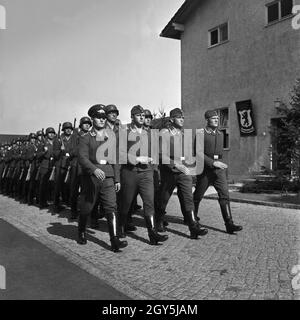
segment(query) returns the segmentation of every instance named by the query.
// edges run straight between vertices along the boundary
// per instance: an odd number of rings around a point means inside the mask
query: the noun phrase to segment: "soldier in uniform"
[[[29,194],[33,194],[33,198],[32,199],[36,198],[36,204],[39,204],[39,195],[40,175],[40,168],[41,160],[38,156],[38,153],[35,158],[34,165],[34,170],[32,174],[32,177],[30,181],[29,192]],[[36,132],[37,138],[36,142],[37,150],[43,145],[45,139],[44,130],[39,130]]]
[[[79,139],[84,136],[88,134],[91,127],[92,123],[89,117],[82,117],[80,120],[80,124],[79,126],[80,130],[77,134],[73,134],[72,139],[71,155],[72,157],[71,163],[70,180],[70,195],[71,215],[71,219],[77,219],[78,215],[77,202],[78,204],[79,189],[82,170],[78,162],[78,151]]]
[[[137,155],[129,153],[132,146],[135,145],[136,141],[130,141],[129,137],[131,133],[142,140],[143,135],[147,136],[148,142],[150,142],[150,133],[143,128],[144,122],[144,110],[139,104],[131,109],[131,114],[132,122],[127,127],[127,159],[128,163],[123,165],[121,172],[122,190],[120,207],[121,229],[121,237],[126,237],[128,218],[127,216],[133,201],[137,194],[140,194],[143,202],[144,216],[149,235],[150,244],[155,245],[168,239],[167,235],[161,235],[156,231],[154,217],[155,213],[154,206],[154,194],[153,171],[153,166],[151,163],[151,158],[149,157],[150,143],[148,143],[148,156],[142,155],[141,157],[139,150]]]
[[[111,129],[116,133],[118,132],[119,128],[120,122],[118,118],[119,114],[119,111],[115,105],[111,104],[110,104],[106,106],[105,105],[105,110],[107,118],[106,126]]]
[[[74,155],[74,152],[72,152],[72,139],[73,127],[71,122],[64,122],[62,128],[63,133],[59,137],[54,139],[53,146],[53,152],[55,160],[55,174],[54,197],[54,212],[59,213],[62,208],[60,204],[60,197],[62,197],[63,202],[68,205],[70,196],[70,179],[71,161]]]
[[[242,230],[242,227],[234,224],[233,222],[230,205],[228,187],[226,173],[227,165],[221,161],[223,152],[223,136],[222,132],[218,130],[219,120],[218,112],[210,110],[205,113],[205,118],[207,121],[207,125],[204,131],[204,170],[201,175],[197,175],[196,187],[194,193],[194,200],[196,216],[197,216],[199,205],[209,185],[213,185],[218,193],[221,211],[226,227],[226,231],[230,234]]]
[[[90,132],[79,139],[79,152],[78,159],[82,169],[82,179],[80,201],[80,210],[78,222],[78,244],[87,244],[86,235],[86,228],[88,216],[98,207],[99,202],[102,203],[103,209],[107,219],[108,226],[111,244],[111,249],[116,253],[119,249],[127,246],[127,241],[120,241],[117,235],[117,220],[116,213],[117,207],[116,194],[120,189],[120,178],[119,165],[110,163],[105,159],[100,159],[97,152],[99,147],[104,143],[107,136],[105,128],[106,124],[106,114],[103,105],[96,105],[91,107],[88,113],[92,117],[93,126]]]
[[[49,206],[47,201],[50,197],[50,184],[49,182],[53,177],[55,171],[54,163],[53,142],[56,134],[54,128],[50,127],[46,129],[46,136],[43,142],[39,145],[37,153],[37,157],[40,162],[40,167],[39,176],[40,174],[39,183],[39,204],[40,210]]]
[[[176,159],[174,150],[176,141],[175,137],[181,145],[183,141],[183,134],[184,116],[182,110],[178,108],[176,108],[170,111],[170,123],[169,127],[162,130],[162,138],[165,136],[171,138],[165,141],[170,141],[170,155],[161,154],[161,158],[162,162],[160,171],[161,175],[160,198],[160,211],[157,216],[157,222],[160,230],[164,231],[163,218],[168,202],[173,193],[176,186],[177,188],[182,213],[186,220],[189,227],[191,239],[197,239],[199,235],[202,236],[207,234],[207,230],[199,225],[195,218],[192,188],[192,176],[191,176],[188,168],[182,163],[182,159]]]
[[[38,148],[37,145],[37,135],[34,133],[30,133],[29,138],[29,143],[27,147],[25,158],[27,170],[25,181],[24,186],[25,184],[25,189],[24,193],[25,197],[25,201],[28,205],[32,205],[33,204],[34,192],[34,188],[33,184],[35,183],[36,165],[36,157]]]

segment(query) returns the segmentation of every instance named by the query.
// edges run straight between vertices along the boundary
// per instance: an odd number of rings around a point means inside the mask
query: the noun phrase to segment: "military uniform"
[[[242,226],[235,226],[233,223],[230,206],[228,187],[226,173],[226,169],[222,169],[214,167],[214,162],[222,160],[223,154],[223,133],[216,128],[215,130],[207,126],[204,130],[204,171],[199,175],[197,177],[196,187],[193,195],[196,215],[197,216],[199,205],[209,185],[213,185],[218,193],[220,207],[227,231],[230,233],[242,230]],[[205,118],[208,119],[217,115],[216,111],[209,111],[205,113]]]
[[[123,248],[127,246],[127,241],[120,241],[117,235],[117,221],[116,212],[117,208],[115,184],[120,182],[120,176],[119,165],[109,163],[104,159],[98,159],[97,150],[105,141],[97,141],[97,135],[101,136],[105,138],[106,134],[105,129],[100,129],[97,131],[94,126],[90,132],[79,139],[78,159],[82,170],[82,174],[80,202],[80,211],[78,225],[78,230],[79,234],[78,241],[81,244],[86,244],[86,230],[87,218],[98,205],[100,203],[102,204],[104,212],[107,218],[108,226],[110,237],[112,251],[119,251],[119,248]],[[94,105],[89,111],[89,115],[93,118],[106,118],[105,112],[103,107],[99,105]],[[97,178],[96,174],[98,168],[105,174],[105,178],[102,180]]]
[[[74,139],[72,136],[72,134],[68,136],[64,133],[59,137],[54,139],[53,144],[53,151],[55,162],[55,171],[54,194],[54,210],[59,213],[60,209],[60,197],[62,197],[63,202],[68,205],[70,196],[70,178],[71,162],[75,154],[74,143]],[[69,128],[73,130],[72,124],[69,121],[63,124],[62,130],[64,131]]]
[[[76,130],[72,137],[71,152],[70,150],[72,157],[71,163],[70,180],[70,195],[71,215],[71,219],[76,219],[78,215],[77,205],[79,193],[79,191],[81,176],[82,171],[78,161],[78,149],[80,137],[82,137],[88,134],[89,134],[89,132],[85,132],[81,129],[78,133]],[[89,117],[84,117],[80,119],[80,127],[85,123],[92,125],[91,121]]]
[[[53,140],[49,139],[47,136],[50,132],[55,134],[55,130],[52,128],[47,128],[46,131],[46,137],[43,142],[39,145],[37,153],[37,157],[40,161],[39,180],[39,205],[41,209],[48,206],[47,200],[49,200],[50,196],[50,178],[52,179],[55,171],[54,162],[53,144]]]
[[[192,239],[196,239],[200,235],[204,235],[208,232],[196,222],[194,214],[194,207],[192,191],[192,176],[186,174],[180,170],[176,164],[181,163],[184,159],[183,148],[182,146],[182,154],[179,160],[175,155],[175,143],[179,143],[183,146],[183,132],[182,128],[177,127],[174,125],[170,124],[168,128],[161,130],[162,138],[166,137],[168,142],[170,136],[170,154],[169,156],[170,164],[166,164],[168,156],[161,153],[161,160],[162,160],[160,172],[161,176],[160,197],[160,210],[157,214],[157,221],[159,230],[164,231],[163,219],[168,202],[174,191],[175,187],[177,187],[178,196],[180,203],[182,213],[189,227]],[[170,119],[184,116],[180,108],[175,108],[170,113]]]
[[[143,164],[139,162],[133,163],[130,158],[128,153],[131,148],[137,141],[129,141],[128,137],[132,131],[140,140],[143,134],[148,137],[148,157],[149,157],[151,148],[150,133],[143,129],[139,132],[133,121],[127,128],[127,164],[122,165],[121,176],[122,185],[121,192],[120,210],[121,224],[121,233],[122,237],[126,236],[126,230],[128,219],[128,214],[133,201],[139,193],[143,201],[144,215],[150,241],[151,244],[158,244],[158,242],[162,242],[167,240],[167,236],[158,234],[155,227],[154,218],[155,214],[154,205],[154,193],[153,170],[152,164],[148,163]],[[140,106],[136,106],[132,108],[131,113],[132,118],[136,115],[143,114],[145,110]],[[141,156],[138,152],[137,157]]]
[[[35,180],[35,178],[34,174],[36,165],[36,157],[38,148],[36,143],[37,135],[33,133],[32,132],[29,136],[29,141],[31,142],[27,145],[25,157],[26,167],[27,167],[25,180],[24,187],[25,185],[24,197],[25,197],[24,201],[28,203],[28,205],[32,205],[33,203],[34,194],[33,190],[33,184]],[[34,139],[34,142],[31,141]]]

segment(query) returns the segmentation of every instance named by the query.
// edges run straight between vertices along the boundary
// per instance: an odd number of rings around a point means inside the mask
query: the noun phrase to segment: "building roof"
[[[179,39],[181,38],[181,34],[184,30],[184,24],[192,13],[193,13],[198,6],[201,2],[203,0],[185,0],[185,1],[168,23],[163,30],[160,35],[162,37],[170,38],[175,39]]]

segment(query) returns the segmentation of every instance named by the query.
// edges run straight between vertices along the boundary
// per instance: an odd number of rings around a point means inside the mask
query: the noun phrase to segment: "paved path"
[[[99,279],[83,270],[74,264],[69,262],[62,256],[57,254],[36,240],[25,234],[6,222],[0,219],[0,265],[5,266],[6,270],[6,290],[0,290],[0,299],[11,300],[19,299],[22,300],[31,300],[35,299],[44,300],[55,299],[74,300],[81,299],[79,300],[128,299],[126,295],[122,294]]]
[[[224,227],[217,201],[204,199],[200,207],[202,221],[209,229],[209,234],[198,240],[189,239],[187,226],[182,224],[177,197],[173,196],[167,209],[170,224],[168,228],[169,240],[159,247],[149,245],[143,219],[139,216],[133,217],[139,229],[127,238],[129,245],[122,253],[115,254],[109,250],[109,238],[104,220],[98,230],[89,229],[88,236],[89,243],[85,246],[80,246],[76,243],[77,233],[76,223],[67,221],[68,212],[64,212],[59,215],[53,215],[48,211],[20,204],[9,198],[0,196],[0,217],[44,244],[73,263],[109,284],[117,290],[134,299],[299,299],[300,292],[292,289],[292,268],[300,263],[299,257],[300,249],[300,210],[278,208],[238,203],[232,203],[232,209],[236,222],[244,225],[244,230],[236,235],[229,235],[224,232]]]

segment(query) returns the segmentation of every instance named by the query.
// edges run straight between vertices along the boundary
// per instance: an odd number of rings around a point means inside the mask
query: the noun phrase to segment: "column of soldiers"
[[[174,156],[174,138],[184,136],[184,113],[179,107],[170,111],[170,119],[161,131],[162,136],[167,133],[171,138],[171,147],[168,162],[163,161],[165,156],[160,150],[159,164],[154,164],[151,155],[151,125],[153,117],[150,111],[138,105],[131,109],[131,123],[123,127],[118,118],[119,112],[116,106],[99,104],[91,107],[88,112],[88,116],[81,118],[78,129],[70,121],[62,124],[62,134],[59,127],[57,134],[52,127],[29,134],[27,138],[20,138],[0,146],[0,192],[29,205],[37,205],[41,209],[49,207],[49,201],[53,201],[54,212],[58,213],[68,205],[71,210],[70,219],[78,219],[78,243],[82,245],[87,244],[86,231],[88,218],[90,217],[91,226],[97,228],[99,219],[106,216],[112,249],[115,253],[127,246],[126,236],[137,229],[133,222],[132,215],[137,207],[137,194],[142,198],[145,224],[151,245],[156,245],[169,239],[166,234],[168,223],[166,217],[167,204],[176,186],[184,223],[188,226],[191,240],[207,234],[208,230],[201,225],[198,213],[200,203],[209,185],[213,185],[218,192],[220,206],[226,229],[229,234],[242,230],[242,227],[234,224],[231,212],[226,173],[227,165],[222,162],[222,132],[218,130],[219,119],[216,111],[208,111],[204,114],[208,124],[204,130],[204,171],[196,177],[196,187],[193,194],[193,181],[187,166]],[[117,139],[114,146],[117,157],[112,161],[104,157],[99,159],[98,150],[108,139],[111,131]],[[119,160],[119,128],[127,137],[126,162],[121,164]],[[133,145],[147,136],[148,150],[146,155],[139,149],[133,157],[130,151]],[[137,140],[127,138],[133,133]]]

